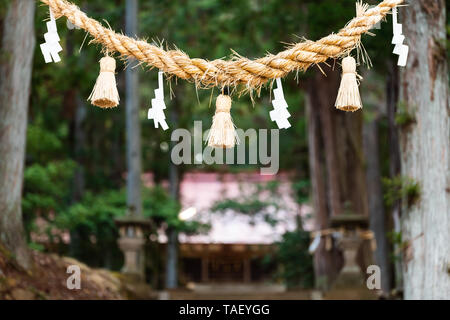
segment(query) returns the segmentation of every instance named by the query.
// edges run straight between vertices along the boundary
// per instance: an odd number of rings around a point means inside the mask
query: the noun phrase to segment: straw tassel
[[[217,99],[216,104],[216,110],[215,114],[213,118],[213,122],[208,136],[208,146],[212,147],[225,148],[233,148],[235,144],[239,144],[239,140],[236,133],[234,124],[232,120],[230,112],[231,108],[232,101],[229,95],[224,94],[220,94]]]
[[[335,105],[336,108],[345,111],[349,111],[353,112],[357,110],[362,108],[362,104],[359,92],[358,83],[357,78],[363,79],[356,73],[356,62],[354,58],[350,56],[347,57],[342,60],[342,78],[337,98]]]
[[[115,59],[109,56],[104,56],[100,61],[100,73],[98,77],[95,85],[91,94],[88,99],[94,105],[103,108],[112,108],[118,106],[120,98],[119,99],[119,94],[117,89],[115,75],[116,63]]]

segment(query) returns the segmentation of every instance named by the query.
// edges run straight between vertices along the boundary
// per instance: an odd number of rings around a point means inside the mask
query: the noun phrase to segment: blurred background
[[[360,87],[364,108],[362,112],[348,113],[335,110],[334,105],[341,78],[338,60],[311,69],[304,74],[291,74],[282,83],[289,107],[291,128],[279,132],[280,171],[275,176],[260,175],[260,165],[174,165],[170,158],[172,129],[183,128],[193,132],[194,121],[201,121],[205,130],[210,127],[218,89],[203,90],[188,82],[174,79],[164,82],[167,120],[170,130],[155,129],[147,113],[157,85],[157,70],[118,59],[117,80],[122,103],[117,109],[105,110],[90,105],[87,99],[98,75],[101,46],[90,43],[85,31],[67,27],[65,17],[57,20],[62,47],[62,62],[46,64],[40,52],[49,12],[47,6],[31,1],[27,10],[12,18],[8,13],[17,1],[2,1],[0,8],[0,37],[7,38],[6,22],[17,21],[30,28],[24,32],[35,42],[34,57],[27,71],[31,76],[30,96],[25,111],[26,139],[16,140],[24,149],[23,187],[19,198],[7,193],[16,189],[9,183],[0,188],[4,203],[16,198],[18,224],[0,223],[0,299],[103,298],[201,299],[205,298],[282,299],[345,298],[402,298],[404,286],[402,266],[406,251],[400,220],[420,198],[421,187],[418,181],[402,173],[401,138],[414,121],[410,107],[401,96],[397,56],[393,55],[391,17],[371,34],[363,36],[363,44],[374,65],[370,69],[361,63],[358,71],[364,78]],[[92,0],[74,2],[92,18],[108,22],[113,30],[155,42],[169,48],[177,47],[192,56],[213,59],[229,57],[232,49],[243,56],[253,58],[283,50],[289,44],[306,39],[318,39],[343,27],[355,14],[355,0],[328,1],[231,0],[135,1]],[[260,94],[233,96],[232,116],[237,127],[243,129],[277,129],[269,116],[272,94],[270,88],[263,88]],[[318,230],[327,230],[332,227],[353,230],[371,230],[352,253],[361,283],[343,282],[336,296],[336,282],[349,262],[338,233],[321,236],[317,246],[309,247]],[[82,265],[82,290],[69,291],[65,287],[67,276],[65,265]],[[365,287],[366,267],[372,263],[380,267],[381,279],[378,290],[370,291]],[[30,252],[15,262],[14,246],[7,232],[22,235]],[[441,31],[444,64],[448,59],[448,19]],[[439,21],[444,17],[450,1],[437,1]],[[405,12],[413,7],[400,8],[400,20],[407,24]],[[7,158],[0,154],[1,162],[20,162],[21,158]],[[137,173],[141,181],[127,181],[130,172]],[[411,51],[418,40],[407,36]],[[448,75],[446,71],[442,78],[448,94]],[[1,60],[6,66],[8,55],[2,49]],[[11,181],[19,181],[22,175],[19,169]]]

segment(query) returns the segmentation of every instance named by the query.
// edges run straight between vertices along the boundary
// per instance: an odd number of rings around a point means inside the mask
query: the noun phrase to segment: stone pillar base
[[[367,288],[364,275],[365,270],[362,271],[356,260],[358,251],[363,242],[358,233],[359,228],[366,228],[367,222],[366,217],[347,215],[349,216],[338,217],[334,219],[333,223],[335,227],[343,228],[345,231],[339,243],[339,248],[343,251],[344,257],[344,267],[329,291],[324,295],[324,299],[364,300],[378,299],[377,291],[371,290]]]
[[[124,255],[124,265],[121,271],[126,274],[135,275],[139,277],[144,278],[144,248],[145,240],[141,238],[133,238],[121,237],[118,241],[119,248],[120,248]]]
[[[124,265],[121,272],[128,276],[145,281],[145,245],[146,241],[144,237],[144,229],[149,227],[149,220],[141,219],[130,217],[120,219],[116,220],[116,223],[119,227],[120,238],[118,240],[118,245],[124,255]]]

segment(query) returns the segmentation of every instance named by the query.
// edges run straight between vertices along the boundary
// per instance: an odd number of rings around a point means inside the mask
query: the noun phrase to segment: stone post
[[[141,280],[145,281],[145,246],[146,240],[144,236],[144,232],[150,223],[143,219],[129,219],[125,218],[116,220],[116,223],[119,227],[120,238],[118,240],[119,247],[124,255],[124,265],[121,271],[125,274],[136,277]]]
[[[377,292],[369,290],[366,285],[364,275],[366,271],[361,269],[357,262],[357,255],[358,251],[363,244],[363,240],[358,232],[367,229],[368,225],[368,220],[365,216],[346,214],[341,214],[332,218],[332,227],[344,230],[338,242],[338,246],[342,250],[344,257],[344,266],[330,290],[324,296],[325,299],[353,300],[358,299],[366,300],[367,299],[378,299]]]

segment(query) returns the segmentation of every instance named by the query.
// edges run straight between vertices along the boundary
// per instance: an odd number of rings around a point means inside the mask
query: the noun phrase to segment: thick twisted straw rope
[[[236,56],[230,60],[219,60],[192,59],[182,51],[176,50],[165,50],[155,45],[117,33],[105,27],[97,21],[90,18],[75,5],[65,0],[40,0],[50,6],[56,18],[66,16],[71,23],[85,30],[93,37],[93,41],[101,44],[111,52],[118,52],[124,57],[132,57],[160,70],[186,80],[192,80],[203,86],[231,86],[242,83],[250,89],[262,87],[270,79],[285,77],[290,72],[299,70],[304,71],[312,65],[325,62],[329,58],[336,58],[344,55],[359,45],[362,34],[366,33],[389,13],[391,9],[401,4],[405,0],[384,0],[375,7],[367,10],[359,16],[353,19],[342,29],[336,34],[329,35],[315,42],[311,41],[300,42],[275,55],[269,54],[262,58],[251,60],[244,57]]]

